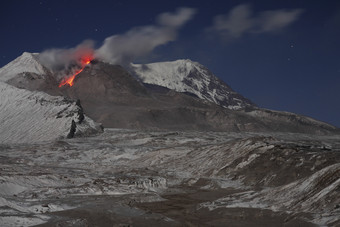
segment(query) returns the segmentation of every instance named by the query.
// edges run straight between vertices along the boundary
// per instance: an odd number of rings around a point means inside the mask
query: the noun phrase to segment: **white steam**
[[[139,28],[135,28],[122,35],[116,35],[106,38],[103,44],[96,52],[96,57],[110,63],[119,64],[125,65],[127,63],[132,62],[135,58],[143,56],[151,52],[154,48],[158,46],[174,40],[176,37],[176,32],[171,29],[152,26],[146,26]]]
[[[81,58],[84,56],[93,56],[94,54],[94,41],[90,40],[86,40],[74,48],[64,49],[50,49],[46,50],[39,54],[39,60],[40,60],[42,64],[51,69],[56,71],[61,70],[68,68],[71,64],[81,64]]]
[[[177,38],[178,30],[188,21],[192,18],[195,13],[195,9],[189,8],[180,8],[174,13],[162,13],[157,18],[157,23],[154,25],[133,28],[124,34],[116,35],[111,36],[105,39],[101,47],[94,49],[94,42],[90,40],[85,41],[74,48],[66,49],[50,49],[42,52],[39,56],[41,62],[47,67],[53,70],[61,70],[66,68],[75,63],[81,64],[81,57],[85,55],[93,56],[103,61],[115,64],[127,65],[137,58],[147,55],[157,46],[173,41]]]
[[[120,64],[125,65],[132,62],[136,58],[144,56],[151,52],[154,48],[160,45],[165,44],[176,39],[179,28],[192,18],[195,13],[195,10],[190,8],[179,8],[176,13],[164,13],[159,15],[157,19],[157,24],[153,26],[147,26],[135,28],[132,29],[126,33],[121,35],[116,35],[106,38],[103,44],[96,52],[96,57],[101,59],[110,63]]]

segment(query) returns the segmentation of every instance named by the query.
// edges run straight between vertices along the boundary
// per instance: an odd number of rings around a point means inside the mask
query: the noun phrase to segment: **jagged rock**
[[[84,116],[84,112],[79,99],[77,99],[76,104],[79,108],[78,113],[78,123],[81,124],[85,118]]]
[[[74,120],[72,120],[70,131],[68,135],[67,134],[67,138],[69,138],[69,139],[74,137],[75,131],[76,133],[76,128],[77,128],[76,124]]]

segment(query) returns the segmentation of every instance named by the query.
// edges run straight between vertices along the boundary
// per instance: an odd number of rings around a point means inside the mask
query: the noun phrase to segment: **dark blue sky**
[[[12,0],[1,4],[0,11],[1,34],[0,39],[0,68],[24,52],[40,52],[48,48],[69,48],[77,45],[86,39],[93,39],[99,47],[106,37],[116,34],[122,34],[134,27],[155,24],[157,15],[164,12],[173,12],[179,7],[189,7],[198,10],[193,18],[180,29],[176,40],[158,47],[152,53],[135,61],[145,62],[171,60],[187,58],[200,62],[221,78],[235,90],[248,98],[261,107],[298,113],[340,126],[340,1],[327,0],[323,1],[311,1],[307,0],[283,1],[262,0],[254,1],[111,1],[34,1],[20,1]],[[247,9],[252,24],[237,34],[231,35],[231,28],[220,31],[213,29],[216,15],[225,15],[225,24],[233,11],[242,5]],[[268,27],[274,18],[264,19],[260,16],[270,10],[274,14],[281,12],[297,12],[294,19],[281,28],[275,27]],[[239,29],[243,24],[236,23]]]

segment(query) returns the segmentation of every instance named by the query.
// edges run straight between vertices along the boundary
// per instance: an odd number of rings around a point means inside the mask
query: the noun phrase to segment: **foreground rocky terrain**
[[[340,179],[340,136],[316,136],[288,133],[283,134],[210,132],[146,131],[119,129],[106,129],[104,133],[93,137],[84,138],[62,139],[45,143],[5,144],[0,145],[0,226],[28,226],[32,225],[51,226],[178,226],[247,226],[306,226],[323,225],[336,226],[340,224],[340,199],[339,195]]]

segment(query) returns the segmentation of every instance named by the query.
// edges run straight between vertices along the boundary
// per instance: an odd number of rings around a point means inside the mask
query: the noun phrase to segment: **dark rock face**
[[[76,104],[79,108],[78,113],[78,123],[81,124],[85,118],[83,108],[80,103],[80,101],[81,100],[77,99]]]
[[[73,119],[72,121],[70,131],[67,136],[68,139],[73,138],[75,134],[77,126],[76,125],[75,121]]]

